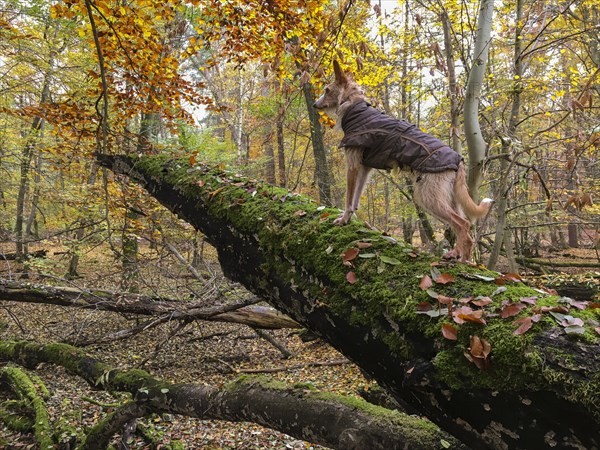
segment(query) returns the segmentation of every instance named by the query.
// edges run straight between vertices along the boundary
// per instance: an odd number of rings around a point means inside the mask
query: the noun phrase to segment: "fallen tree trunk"
[[[216,306],[204,307],[172,299],[150,297],[138,294],[118,293],[102,290],[88,290],[76,288],[41,285],[0,280],[0,300],[31,303],[40,303],[89,309],[96,309],[126,314],[149,315],[156,315],[165,316],[165,321],[176,320],[202,320],[235,323],[246,325],[261,329],[302,328],[300,324],[271,307],[250,304],[260,301],[256,298],[236,304],[227,304]]]
[[[32,252],[28,253],[23,257],[28,258],[42,258],[46,257],[48,251],[44,249],[40,250],[39,250]],[[0,260],[16,260],[18,256],[17,253],[11,252],[13,253],[0,253]]]
[[[199,166],[190,167],[188,161],[157,157],[134,158],[98,155],[101,164],[140,183],[165,206],[204,233],[217,252],[224,273],[322,337],[379,382],[406,410],[424,415],[474,449],[492,448],[530,449],[550,446],[556,448],[600,448],[600,367],[597,326],[600,312],[592,304],[581,306],[526,287],[517,278],[462,265],[432,267],[433,259],[355,222],[343,227],[331,226],[337,210],[324,209],[308,199],[274,187],[243,179],[227,171]]]
[[[430,423],[399,412],[377,407],[361,400],[320,393],[308,385],[286,386],[281,383],[272,383],[260,378],[245,376],[230,384],[220,388],[197,384],[176,384],[158,379],[141,370],[120,370],[88,356],[83,351],[65,344],[42,345],[25,342],[0,342],[0,359],[12,361],[34,369],[40,363],[60,365],[73,374],[82,377],[94,388],[132,393],[132,401],[126,403],[91,429],[83,449],[106,449],[114,433],[131,419],[154,413],[170,413],[210,420],[247,421],[259,424],[311,442],[335,448],[363,450],[385,450],[402,449],[429,450],[437,448],[464,448],[459,442]]]

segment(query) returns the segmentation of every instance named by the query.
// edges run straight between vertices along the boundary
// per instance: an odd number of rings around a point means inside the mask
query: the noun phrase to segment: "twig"
[[[276,348],[281,352],[284,359],[289,359],[294,355],[286,347],[271,335],[271,334],[264,330],[253,328],[257,335],[268,342]]]

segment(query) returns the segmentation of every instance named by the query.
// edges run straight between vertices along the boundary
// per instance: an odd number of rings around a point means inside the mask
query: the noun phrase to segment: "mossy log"
[[[600,354],[598,331],[599,309],[590,304],[580,310],[566,300],[531,289],[517,278],[462,264],[440,265],[430,256],[418,253],[403,243],[367,229],[358,220],[340,228],[331,224],[338,211],[324,208],[305,197],[222,170],[191,164],[187,160],[158,156],[137,158],[97,155],[101,164],[137,182],[168,208],[206,235],[207,240],[216,247],[224,275],[238,282],[326,340],[380,383],[407,411],[421,413],[474,449],[600,448]],[[429,287],[427,276],[437,279]]]
[[[197,384],[177,384],[158,379],[140,369],[120,370],[91,357],[81,350],[66,344],[52,344],[44,345],[27,342],[12,342],[0,341],[0,359],[13,361],[31,369],[41,363],[60,365],[74,375],[80,376],[96,389],[131,393],[133,401],[126,403],[93,427],[87,437],[84,449],[106,449],[109,438],[131,419],[154,413],[169,413],[211,420],[248,421],[281,431],[295,437],[333,448],[382,450],[403,449],[426,450],[441,448],[464,448],[460,442],[430,422],[401,413],[372,405],[363,400],[322,393],[305,384],[288,387],[281,383],[269,382],[260,377],[244,376],[233,382],[220,388]]]
[[[34,382],[21,368],[10,366],[0,369],[0,384],[4,383],[12,390],[17,397],[27,405],[27,409],[31,410],[32,425],[36,439],[41,449],[50,449],[55,448],[47,409],[44,397],[48,392],[42,382],[36,377]],[[19,418],[14,418],[16,419],[12,424],[17,430],[19,427]],[[21,418],[21,423],[25,423]]]

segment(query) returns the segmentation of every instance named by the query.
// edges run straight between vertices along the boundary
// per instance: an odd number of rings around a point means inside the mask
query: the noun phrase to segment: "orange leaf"
[[[445,338],[449,340],[457,340],[457,332],[456,328],[452,325],[445,322],[442,326],[442,333]]]
[[[468,322],[482,324],[487,324],[483,317],[484,310],[474,310],[467,306],[463,306],[458,308],[452,312],[453,319],[456,323],[461,324]]]
[[[428,275],[424,275],[421,279],[419,286],[422,290],[426,290],[430,288],[433,284],[432,280],[431,279]]]
[[[500,315],[502,318],[506,318],[514,316],[518,314],[521,310],[525,308],[524,304],[518,303],[520,304],[510,304],[506,306],[501,310]]]
[[[434,279],[435,283],[440,284],[447,284],[455,281],[455,277],[453,275],[446,273],[442,274],[441,274]]]
[[[516,324],[520,324],[520,326],[512,333],[516,335],[521,335],[523,334],[531,328],[533,324],[533,321],[531,317],[526,317],[515,320],[513,323]]]
[[[447,305],[451,304],[453,302],[454,298],[446,296],[439,294],[441,295],[438,295],[437,299],[439,303]]]
[[[481,298],[477,298],[477,299],[472,301],[472,302],[474,305],[482,307],[494,302],[488,297],[482,297]]]
[[[355,248],[348,248],[342,255],[342,259],[344,263],[347,262],[351,261],[355,259],[359,253],[360,250]]]
[[[359,249],[364,249],[372,247],[372,243],[366,242],[357,242],[356,244]]]

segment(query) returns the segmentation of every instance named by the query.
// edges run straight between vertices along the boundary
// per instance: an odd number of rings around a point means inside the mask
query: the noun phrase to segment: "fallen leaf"
[[[524,297],[520,299],[521,302],[533,305],[535,305],[537,301],[537,297],[533,296],[534,297]]]
[[[445,324],[442,324],[442,333],[445,338],[449,340],[457,340],[457,332],[456,328],[452,325],[447,323],[443,323]]]
[[[521,318],[514,321],[513,324],[517,324],[520,326],[512,333],[516,335],[521,335],[523,334],[531,328],[533,324],[533,321],[531,317],[523,317],[525,318]]]
[[[347,273],[346,277],[347,281],[351,284],[355,284],[357,282],[357,278],[356,274],[352,271],[351,271]]]
[[[497,285],[503,285],[507,283],[508,282],[513,282],[515,283],[522,282],[522,279],[519,274],[515,273],[506,273],[508,274],[504,274],[494,280]]]
[[[419,302],[421,303],[417,304],[417,310],[418,312],[422,312],[429,311],[433,309],[433,305],[431,303],[427,302]]]
[[[585,334],[585,328],[582,326],[573,325],[569,326],[566,326],[564,329],[565,333],[570,334]]]
[[[453,319],[456,323],[461,324],[468,322],[482,324],[486,324],[486,322],[483,318],[484,311],[480,309],[481,310],[474,310],[467,306],[462,306],[462,307],[455,309],[452,314]]]
[[[375,253],[362,253],[357,256],[360,258],[368,259],[373,258],[377,256]]]
[[[209,199],[211,199],[212,200],[218,193],[222,191],[225,187],[220,187],[222,188],[219,188],[209,194]]]
[[[359,249],[364,249],[372,247],[372,243],[368,242],[357,242],[356,245]]]
[[[464,354],[467,359],[472,362],[481,370],[485,370],[489,369],[491,363],[488,357],[491,351],[491,347],[490,343],[486,340],[477,336],[470,336],[470,347],[468,352],[465,351]]]
[[[381,255],[380,258],[382,262],[392,265],[399,265],[402,263],[398,259],[390,257],[384,256],[386,255]]]
[[[595,330],[600,336],[600,327],[596,327]]]
[[[447,284],[455,281],[455,277],[453,275],[446,273],[442,274],[441,274],[436,278],[434,279],[435,283],[440,284]]]
[[[505,292],[507,289],[506,287],[502,286],[498,288],[491,294],[491,298],[492,297],[501,293]]]
[[[582,319],[566,315],[568,316],[564,316],[564,320],[560,324],[564,327],[576,326],[583,327],[584,323]]]
[[[438,295],[437,299],[439,303],[447,305],[451,304],[453,302],[454,298],[446,296],[439,294],[441,295]]]
[[[431,279],[428,275],[424,275],[421,279],[419,286],[421,290],[426,290],[430,288],[433,284],[432,280]]]
[[[427,289],[427,291],[426,291],[429,296],[435,299],[437,299],[438,298],[440,294],[431,289]]]
[[[500,312],[500,317],[505,318],[511,317],[516,315],[520,313],[520,311],[524,309],[526,305],[519,303],[515,304],[509,304],[503,308]]]
[[[493,300],[491,298],[487,297],[478,297],[470,302],[477,306],[482,307],[487,305],[493,303]]]
[[[294,213],[294,216],[299,217],[305,216],[306,215],[306,211],[302,210],[299,210]]]
[[[197,181],[197,184],[199,187],[203,187],[205,185],[205,181],[204,180],[201,180]]]
[[[342,255],[342,261],[345,262],[349,262],[355,259],[358,255],[360,250],[355,248],[348,248]]]
[[[448,308],[441,308],[439,309],[433,309],[425,311],[416,311],[417,314],[423,314],[428,316],[432,318],[436,318],[442,316],[444,316],[448,314]]]

